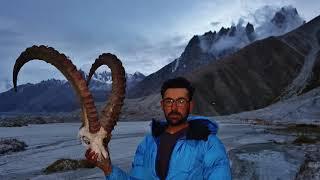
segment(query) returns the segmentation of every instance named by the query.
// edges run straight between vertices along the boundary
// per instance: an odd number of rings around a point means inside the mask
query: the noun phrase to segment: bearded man
[[[167,180],[186,179],[204,179],[227,180],[231,179],[229,160],[223,144],[216,135],[218,128],[217,124],[205,117],[197,116],[189,116],[194,106],[194,102],[192,98],[194,93],[194,88],[188,80],[182,77],[172,78],[163,83],[161,90],[162,99],[161,104],[166,120],[158,122],[154,120],[152,122],[152,133],[145,136],[136,151],[131,171],[127,174],[119,168],[111,165],[110,160],[106,161],[97,162],[97,155],[89,149],[86,153],[87,160],[91,162],[103,170],[107,179],[144,179],[148,180],[155,179]]]

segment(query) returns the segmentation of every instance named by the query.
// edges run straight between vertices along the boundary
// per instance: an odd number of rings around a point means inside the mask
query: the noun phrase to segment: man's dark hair
[[[175,77],[177,78],[169,79],[164,82],[161,88],[161,94],[163,99],[164,95],[164,94],[167,89],[172,88],[186,88],[188,92],[189,99],[191,102],[195,89],[192,85],[186,78],[182,77]]]

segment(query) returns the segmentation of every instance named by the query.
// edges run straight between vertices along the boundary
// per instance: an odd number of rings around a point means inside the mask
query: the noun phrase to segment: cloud
[[[81,53],[80,64],[81,69],[89,70],[95,58],[103,52],[109,52],[115,54],[118,58],[122,60],[126,70],[129,73],[133,73],[139,71],[146,75],[154,72],[162,67],[172,61],[182,53],[187,43],[187,38],[183,36],[177,35],[165,38],[162,40],[151,39],[141,36],[136,35],[134,39],[125,40],[121,41],[115,41],[115,43],[103,43],[95,48],[91,49],[89,48],[85,51]],[[108,67],[102,67],[97,70],[100,71],[108,70]]]
[[[9,48],[15,47],[21,45],[22,40],[23,36],[23,33],[21,33],[15,21],[10,18],[2,17],[0,15],[0,50],[4,48],[7,50]]]
[[[254,19],[253,24],[255,24],[257,37],[260,39],[270,36],[277,36],[290,31],[296,28],[301,25],[305,21],[301,17],[298,12],[294,10],[295,8],[291,6],[276,7],[272,6],[263,6],[255,11],[253,14],[251,14],[253,21]],[[285,19],[284,23],[281,23],[281,26],[277,26],[277,22],[276,24],[273,19],[276,13],[276,12],[285,15]]]
[[[211,22],[210,25],[214,27],[218,26],[220,23],[221,22]]]
[[[232,35],[230,35],[231,29],[225,35],[212,37],[212,35],[208,34],[200,36],[200,45],[203,51],[208,52],[217,57],[225,55],[225,52],[232,52],[245,46],[249,44],[253,39],[256,40],[265,38],[271,36],[276,36],[281,35],[294,29],[298,27],[303,24],[304,20],[300,17],[295,8],[291,6],[278,7],[272,6],[263,6],[247,16],[240,17],[237,24],[231,26],[235,26],[235,30]],[[251,19],[250,23],[254,24],[255,29],[253,34],[248,37],[246,31],[246,26],[247,22],[243,19]],[[279,18],[274,18],[277,12]]]
[[[153,42],[155,41],[144,39],[146,41],[142,42],[133,49],[135,52],[134,54],[130,53],[124,55],[127,59],[124,64],[128,67],[128,71],[133,72],[138,71],[142,72],[147,75],[152,73],[158,70],[181,55],[187,43],[186,38],[182,36],[176,35],[178,36],[171,37],[159,42]]]
[[[19,47],[20,47],[25,43],[21,42],[22,34],[21,34],[14,30],[11,30],[3,27],[1,28],[0,29],[0,77],[1,89],[5,89],[6,86],[7,88],[8,81],[11,81],[12,71],[15,60],[18,57],[19,53]]]

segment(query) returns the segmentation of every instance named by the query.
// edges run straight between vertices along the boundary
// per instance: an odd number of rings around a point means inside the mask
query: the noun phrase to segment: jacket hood
[[[186,139],[203,140],[207,140],[208,136],[211,134],[216,134],[218,130],[218,124],[213,120],[203,116],[192,116],[190,114],[187,120],[189,124],[188,131],[187,129],[186,135]],[[165,130],[167,126],[167,124],[166,120],[162,121],[157,121],[153,119],[152,121],[151,128],[152,134],[155,138],[156,137],[160,136]]]

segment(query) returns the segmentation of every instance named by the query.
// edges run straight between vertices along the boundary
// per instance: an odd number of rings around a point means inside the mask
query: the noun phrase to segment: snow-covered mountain
[[[258,40],[271,36],[278,36],[286,33],[304,24],[303,20],[298,13],[296,9],[291,6],[286,6],[276,10],[268,9],[269,8],[261,10],[268,12],[262,22],[255,22],[255,25],[249,22],[245,23],[241,17],[237,24],[227,28],[223,27],[217,32],[216,31],[212,32],[212,31],[207,32],[202,35],[195,35],[189,42],[181,56],[162,68],[158,71],[148,76],[134,87],[130,91],[129,97],[139,97],[151,94],[157,92],[161,85],[165,80],[173,77],[187,74],[213,62],[236,52],[240,49]]]
[[[100,72],[97,72],[92,76],[89,87],[92,90],[108,90],[111,88],[112,80],[112,76],[110,71],[104,71]],[[145,75],[137,71],[138,72],[132,73],[134,74],[126,73],[126,81],[127,89],[130,88],[135,85],[139,82],[143,80],[145,77]],[[80,68],[80,71],[83,76],[83,77],[87,78],[88,74],[83,71]]]
[[[102,83],[111,84],[112,82],[112,77],[111,72],[105,71],[102,72],[93,74],[92,80],[97,81]],[[145,75],[139,72],[135,72],[134,74],[130,74],[126,73],[126,77],[127,85],[131,86],[131,85],[144,79],[145,77]]]
[[[49,79],[35,84],[28,83],[24,84],[18,86],[18,92],[14,92],[12,88],[6,92],[0,93],[0,112],[65,112],[72,111],[79,108],[79,103],[74,91],[66,80]],[[111,88],[111,73],[106,71],[95,74],[90,83],[89,87],[94,97],[95,101],[101,102],[105,102]],[[144,78],[144,74],[137,72],[133,74],[126,74],[127,78],[127,88],[129,88]],[[80,71],[84,77],[88,77],[84,72],[80,70]]]

